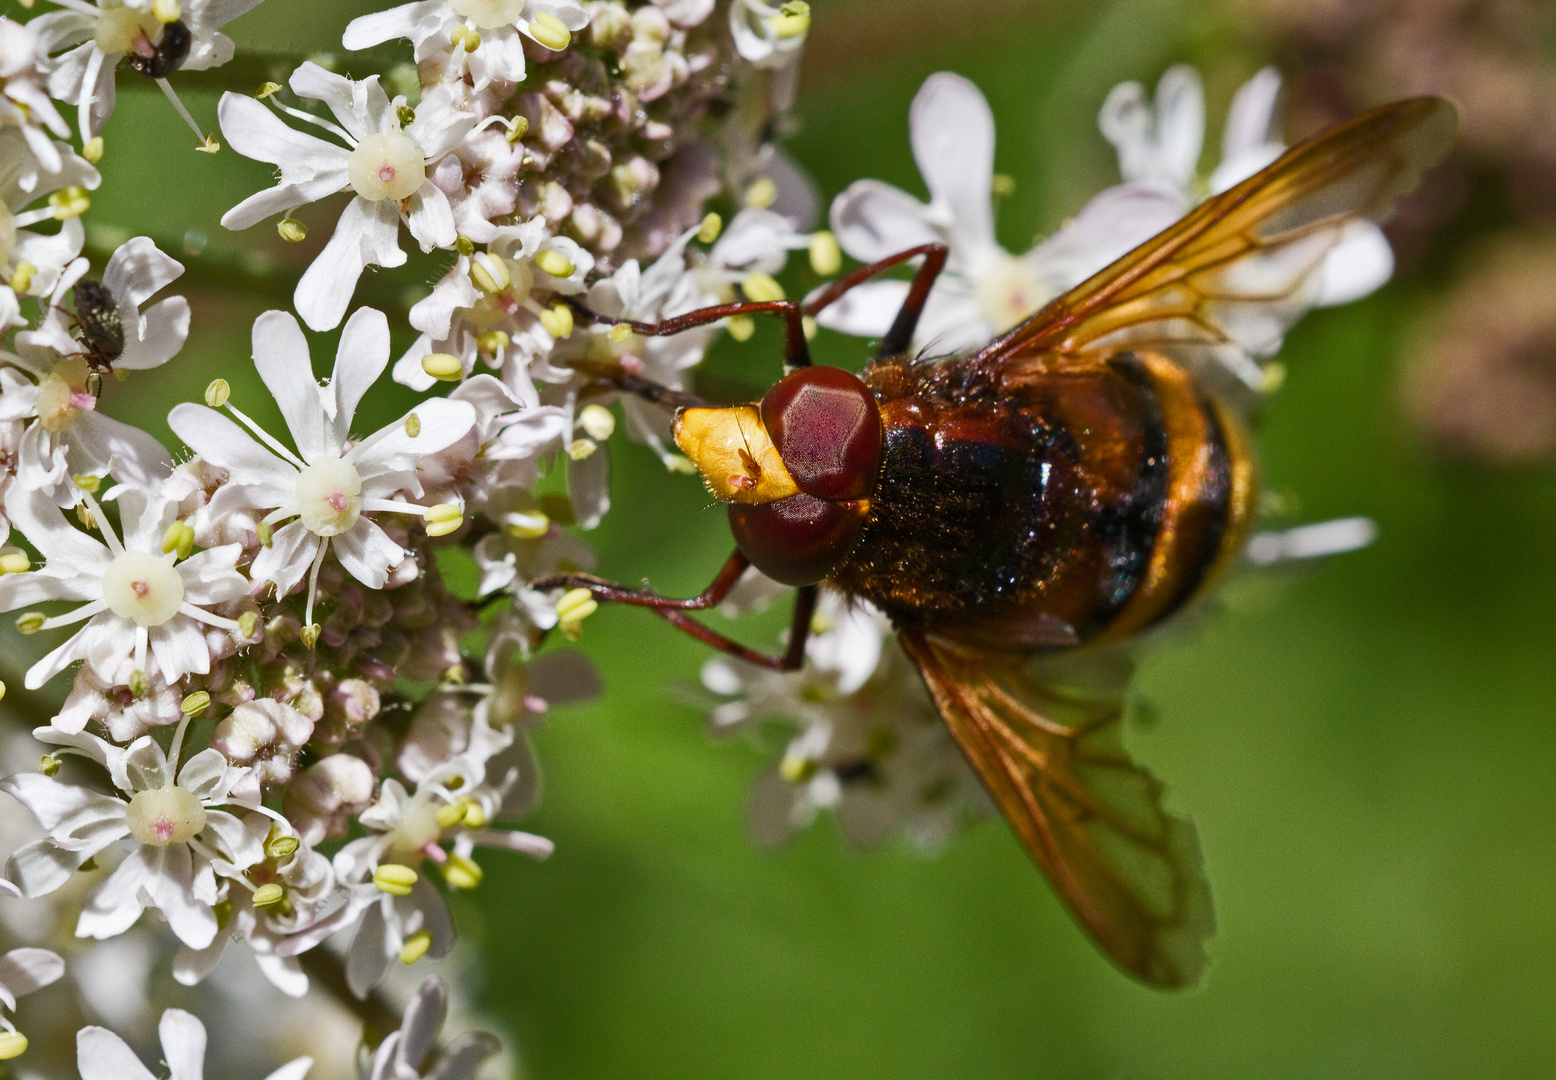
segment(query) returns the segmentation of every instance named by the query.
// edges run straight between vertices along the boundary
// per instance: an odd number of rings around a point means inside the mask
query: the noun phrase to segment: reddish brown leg
[[[813,315],[835,302],[850,290],[885,271],[916,257],[924,256],[924,263],[915,274],[908,297],[876,351],[877,358],[901,354],[907,350],[931,289],[943,269],[948,256],[948,248],[943,244],[931,243],[908,249],[871,264],[858,268],[829,286],[803,305],[804,314]]]
[[[726,597],[750,563],[737,548],[711,584],[698,596],[687,599],[667,598],[644,588],[628,588],[588,574],[572,573],[551,575],[531,582],[529,587],[538,590],[585,588],[598,600],[650,608],[674,626],[719,650],[761,666],[781,670],[795,670],[802,664],[805,644],[817,598],[817,586],[802,587],[797,593],[789,647],[782,657],[769,656],[749,649],[691,619],[685,612],[713,608]]]
[[[785,319],[785,369],[790,370],[810,366],[811,361],[805,336],[801,306],[790,299],[766,302],[740,302],[699,309],[677,317],[656,323],[645,323],[628,320],[614,320],[591,311],[575,302],[573,308],[575,312],[594,323],[624,323],[636,333],[648,336],[666,336],[708,324],[733,316],[751,314],[777,314]]]

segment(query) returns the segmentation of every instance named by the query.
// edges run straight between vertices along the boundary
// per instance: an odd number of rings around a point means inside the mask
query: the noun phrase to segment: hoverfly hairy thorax
[[[587,587],[596,597],[650,608],[671,624],[732,655],[778,670],[800,667],[819,587],[873,603],[889,617],[945,723],[1002,813],[1075,916],[1114,963],[1152,986],[1187,987],[1203,975],[1214,919],[1194,825],[1164,810],[1161,784],[1124,752],[1120,729],[1129,665],[1118,656],[1123,645],[1195,600],[1240,553],[1258,491],[1255,461],[1244,418],[1225,377],[1302,312],[1327,254],[1356,220],[1381,221],[1451,145],[1458,120],[1452,104],[1424,97],[1377,108],[1295,146],[1263,171],[1218,195],[972,355],[911,358],[906,349],[948,249],[928,243],[858,269],[799,303],[788,300],[719,305],[655,324],[630,323],[635,334],[670,334],[739,314],[770,313],[785,319],[787,374],[759,402],[718,407],[629,375],[597,380],[600,391],[626,391],[675,408],[674,439],[726,506],[737,549],[702,595],[678,600],[575,573],[531,581],[533,589]],[[810,365],[802,323],[869,278],[914,259],[923,259],[895,322],[861,375]],[[695,621],[688,613],[717,605],[749,566],[798,589],[788,649],[778,658],[753,651]]]

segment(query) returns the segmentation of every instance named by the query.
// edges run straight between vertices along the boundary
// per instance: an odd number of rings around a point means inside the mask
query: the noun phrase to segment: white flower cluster
[[[1223,165],[1205,187],[1194,177],[1204,110],[1193,73],[1169,71],[1152,110],[1132,83],[1108,98],[1102,130],[1119,148],[1125,183],[1100,194],[1063,232],[1018,259],[993,240],[993,122],[979,92],[954,75],[934,76],[913,104],[912,139],[932,202],[865,180],[835,201],[832,234],[810,232],[818,203],[803,173],[767,140],[788,103],[810,9],[798,0],[420,0],[353,21],[342,44],[353,51],[404,38],[414,52],[419,84],[393,96],[376,74],[356,80],[304,61],[284,85],[221,98],[220,131],[235,152],[277,166],[278,180],[224,215],[232,230],[274,219],[284,240],[306,235],[293,210],[349,191],[332,235],[297,284],[293,312],[267,311],[252,326],[252,360],[285,425],[268,430],[222,378],[168,415],[178,449],[102,411],[123,378],[172,361],[189,335],[190,305],[164,292],[185,269],[144,236],[123,243],[91,278],[79,216],[89,208],[120,64],[164,84],[174,70],[218,66],[234,51],[219,29],[258,0],[56,0],[59,10],[0,26],[0,607],[24,635],[45,634],[23,680],[43,760],[0,781],[34,821],[5,864],[6,897],[55,898],[79,938],[110,943],[155,912],[176,942],[170,970],[186,986],[205,981],[234,942],[285,995],[305,995],[322,956],[356,999],[370,997],[394,966],[448,955],[457,936],[445,894],[481,884],[478,848],[548,857],[552,843],[511,826],[535,802],[538,775],[527,737],[552,705],[594,695],[599,682],[580,653],[538,648],[551,636],[575,638],[595,603],[586,590],[539,592],[530,582],[595,562],[568,525],[591,529],[609,509],[606,443],[618,421],[676,470],[666,410],[626,391],[647,384],[682,391],[718,334],[750,335],[743,316],[662,338],[633,330],[714,304],[782,299],[776,276],[799,249],[821,277],[839,270],[838,247],[865,261],[933,240],[952,250],[920,334],[945,350],[982,342],[1272,156],[1273,75],[1262,74],[1237,97]],[[786,675],[715,659],[704,670],[720,731],[781,717],[800,727],[755,795],[755,830],[768,843],[833,807],[851,839],[874,844],[900,828],[925,848],[941,843],[983,798],[880,616],[824,599],[804,671]],[[376,1078],[470,1077],[499,1047],[480,1032],[436,1050],[449,991],[430,978],[363,1068]],[[396,359],[387,314],[352,303],[364,270],[406,264],[400,225],[447,269],[408,316],[419,338]],[[1325,297],[1355,296],[1388,276],[1387,244],[1367,233],[1331,256]],[[854,289],[822,321],[854,334],[882,334],[907,285],[886,280]],[[118,1035],[88,1025],[75,1041],[83,1078],[149,1075]],[[0,1005],[59,978],[66,967],[54,952],[25,946],[0,957]],[[164,1057],[175,1079],[202,1075],[206,1030],[191,1014],[168,1009],[160,1022]],[[424,396],[403,416],[371,432],[357,426],[362,405],[386,375]],[[464,548],[480,570],[474,595],[455,595],[440,576],[440,548]],[[341,331],[331,370],[321,381],[304,328]],[[0,1014],[0,1060],[22,1053],[28,1041]],[[53,101],[75,107],[80,149]],[[70,683],[60,709],[33,692]],[[310,1063],[299,1058],[270,1076],[300,1078]],[[566,495],[540,481],[565,471]]]
[[[344,39],[348,51],[408,38],[421,84],[392,98],[376,76],[352,80],[305,61],[283,86],[221,99],[220,130],[233,151],[277,165],[280,179],[224,216],[234,230],[274,217],[284,239],[303,237],[292,210],[343,191],[353,195],[287,311],[268,311],[252,325],[254,367],[285,423],[269,430],[221,378],[167,416],[180,448],[107,414],[123,379],[173,360],[190,334],[190,304],[164,292],[185,270],[144,236],[123,243],[93,275],[79,216],[89,209],[118,76],[156,78],[229,60],[234,46],[218,30],[258,0],[65,0],[27,23],[0,16],[0,609],[40,642],[6,708],[34,717],[43,760],[0,781],[32,825],[7,821],[6,902],[56,902],[80,938],[107,944],[144,934],[151,911],[177,943],[167,959],[178,982],[201,984],[236,942],[285,995],[307,994],[321,955],[355,997],[369,1000],[394,966],[447,956],[457,937],[446,894],[481,884],[480,848],[547,858],[551,842],[512,827],[539,790],[528,735],[553,704],[592,696],[599,682],[581,653],[537,649],[550,631],[575,639],[592,603],[527,584],[551,572],[593,565],[592,552],[562,526],[596,524],[608,507],[606,450],[622,375],[680,388],[723,326],[662,340],[620,333],[619,320],[651,321],[772,288],[791,250],[809,248],[816,200],[801,172],[764,139],[788,101],[809,8],[734,0],[423,0],[354,21]],[[434,978],[409,1001],[403,1026],[363,1062],[370,1077],[469,1077],[499,1048],[491,1035],[470,1035],[435,1053],[448,991]],[[423,251],[444,253],[447,272],[409,317],[421,339],[393,364],[389,316],[351,302],[364,269],[405,264],[400,222]],[[61,977],[68,965],[52,951],[26,946],[0,957],[0,1006]],[[74,1046],[82,1077],[148,1075],[118,1035],[87,1025]],[[207,1032],[192,1015],[169,1009],[160,1022],[164,1057],[174,1077],[200,1077]],[[423,398],[392,424],[362,431],[360,409],[389,369]],[[662,412],[635,398],[622,404],[629,431],[675,465]],[[465,547],[481,569],[478,595],[455,596],[439,575],[438,548]],[[341,330],[331,371],[321,380],[304,328]],[[69,963],[87,998],[104,963],[81,951]],[[28,1040],[0,1013],[0,1060],[23,1053]],[[542,477],[565,468],[567,495],[537,493]],[[0,738],[0,755],[16,770],[21,732]],[[590,327],[569,303],[581,303],[610,321]],[[310,1064],[299,1058],[271,1077],[300,1077]],[[41,695],[69,683],[62,708]],[[734,208],[727,228],[707,202]]]

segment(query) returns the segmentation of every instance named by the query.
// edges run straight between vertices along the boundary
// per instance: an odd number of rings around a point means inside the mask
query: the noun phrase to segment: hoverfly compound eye
[[[866,501],[832,502],[801,493],[771,502],[758,504],[729,504],[729,523],[738,547],[758,570],[784,585],[798,586],[814,584],[822,580],[852,549],[869,508]]]
[[[777,383],[761,401],[762,422],[799,489],[806,494],[831,502],[867,498],[874,490],[882,456],[882,423],[874,395],[858,377],[837,367],[813,366],[797,370]]]

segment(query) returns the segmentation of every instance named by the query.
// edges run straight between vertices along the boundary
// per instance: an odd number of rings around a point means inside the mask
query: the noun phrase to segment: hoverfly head
[[[756,405],[683,409],[676,417],[674,434],[677,444],[698,467],[711,490],[729,504],[730,524],[739,548],[760,571],[785,584],[804,585],[818,582],[849,553],[868,513],[880,468],[883,440],[880,414],[873,393],[854,374],[832,367],[805,367],[786,376]]]

